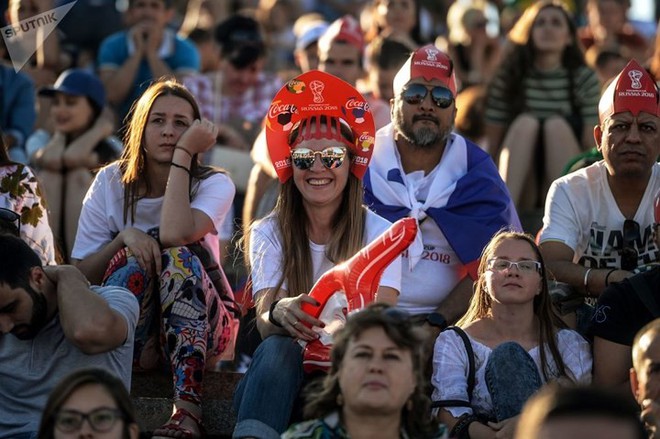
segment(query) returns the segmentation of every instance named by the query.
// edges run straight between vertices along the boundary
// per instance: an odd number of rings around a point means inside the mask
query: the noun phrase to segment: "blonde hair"
[[[465,327],[474,321],[488,317],[492,315],[492,301],[485,284],[485,273],[488,268],[488,262],[493,256],[494,251],[504,242],[510,240],[519,240],[529,244],[541,265],[541,293],[534,297],[533,310],[539,322],[539,329],[538,340],[541,347],[547,345],[558,370],[560,376],[567,377],[565,366],[557,345],[555,334],[557,328],[565,328],[566,326],[563,322],[553,311],[549,291],[547,270],[540,251],[532,236],[528,234],[509,230],[502,230],[497,232],[484,249],[481,256],[478,271],[478,277],[475,283],[475,291],[472,297],[467,311],[455,325]],[[551,377],[545,349],[540,348],[541,369],[546,382]]]

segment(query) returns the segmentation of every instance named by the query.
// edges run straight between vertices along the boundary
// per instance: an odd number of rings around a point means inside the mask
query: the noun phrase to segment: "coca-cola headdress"
[[[624,68],[611,82],[603,94],[599,102],[599,119],[601,124],[608,118],[616,113],[625,112],[630,111],[635,117],[642,111],[653,115],[660,116],[659,105],[659,96],[658,89],[655,82],[648,72],[633,59]]]
[[[365,99],[355,88],[331,74],[314,70],[300,75],[287,82],[274,97],[267,115],[266,124],[266,138],[271,160],[281,182],[286,182],[292,175],[291,150],[304,140],[315,139],[330,139],[340,141],[346,145],[351,155],[350,171],[360,180],[366,171],[373,150],[375,127],[372,114]],[[353,142],[348,141],[342,134],[341,126],[349,128],[353,136]],[[298,131],[296,136],[290,135],[294,130]],[[325,126],[320,126],[320,122],[326,120]]]

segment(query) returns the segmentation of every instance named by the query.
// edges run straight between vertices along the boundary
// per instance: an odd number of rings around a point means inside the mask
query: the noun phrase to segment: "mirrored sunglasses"
[[[328,147],[320,151],[314,151],[308,148],[296,148],[291,151],[291,158],[294,165],[301,170],[307,170],[311,168],[316,160],[316,156],[319,155],[323,166],[328,169],[334,169],[341,166],[347,154],[347,149],[343,147]]]
[[[76,410],[62,410],[57,413],[55,417],[55,427],[60,431],[64,433],[70,433],[78,431],[82,426],[84,420],[87,420],[92,429],[98,433],[108,432],[115,424],[117,420],[122,418],[121,410],[108,408],[99,408],[87,413],[83,413]]]
[[[447,88],[440,86],[436,86],[430,89],[421,84],[411,84],[404,89],[401,94],[402,99],[407,103],[411,105],[417,105],[422,102],[430,91],[431,97],[436,106],[444,109],[449,107],[454,100],[452,92]]]
[[[0,208],[0,231],[5,231],[11,233],[12,235],[19,236],[20,234],[21,223],[19,214],[9,209],[4,208]]]

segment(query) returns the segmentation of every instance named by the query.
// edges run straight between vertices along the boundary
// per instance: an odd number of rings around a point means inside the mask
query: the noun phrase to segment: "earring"
[[[343,395],[340,393],[338,393],[336,398],[336,402],[338,406],[342,407],[344,402],[343,398]]]

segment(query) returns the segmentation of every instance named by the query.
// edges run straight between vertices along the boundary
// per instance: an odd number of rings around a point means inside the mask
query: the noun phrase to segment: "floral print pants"
[[[140,305],[140,315],[135,332],[134,359],[134,370],[154,369],[163,361],[171,366],[174,384],[174,400],[184,400],[200,405],[202,382],[205,369],[213,368],[229,343],[231,332],[228,312],[197,256],[186,247],[165,248],[162,252],[162,271],[158,278],[150,278],[127,248],[120,250],[111,260],[104,276],[103,284],[121,286],[133,292]]]

